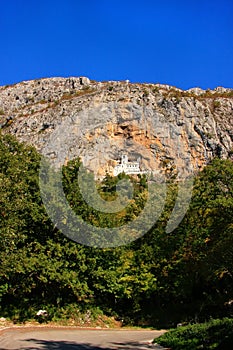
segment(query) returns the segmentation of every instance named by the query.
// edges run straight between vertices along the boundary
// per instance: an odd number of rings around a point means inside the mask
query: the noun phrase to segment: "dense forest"
[[[167,233],[165,229],[176,198],[177,186],[175,181],[169,183],[165,207],[161,216],[147,234],[129,244],[113,248],[97,248],[81,245],[64,236],[49,218],[43,205],[39,185],[40,156],[34,148],[19,143],[11,136],[0,136],[0,315],[14,320],[23,321],[34,317],[38,309],[48,310],[49,319],[75,318],[77,314],[93,314],[100,313],[123,320],[125,324],[162,326],[166,327],[173,326],[178,322],[201,321],[214,317],[230,316],[232,312],[230,302],[233,298],[233,161],[216,158],[195,177],[192,200],[187,213],[180,225],[172,233]],[[82,198],[78,188],[77,175],[81,163],[77,158],[63,167],[63,188],[69,203],[75,212],[94,225],[101,227],[109,227],[121,225],[133,219],[142,209],[147,197],[147,181],[145,176],[131,179],[134,186],[134,195],[129,206],[119,213],[113,214],[103,214],[89,207]],[[105,200],[114,200],[117,181],[128,176],[121,174],[115,178],[108,175],[99,186],[98,191]]]

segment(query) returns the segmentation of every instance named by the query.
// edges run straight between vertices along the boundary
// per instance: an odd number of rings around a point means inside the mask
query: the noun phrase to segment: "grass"
[[[210,350],[214,349],[219,350],[228,350],[232,349],[233,339],[233,318],[225,318],[223,319],[217,319],[209,321],[205,323],[189,325],[173,329],[156,339],[153,341],[163,346],[173,350],[197,350],[199,349]]]

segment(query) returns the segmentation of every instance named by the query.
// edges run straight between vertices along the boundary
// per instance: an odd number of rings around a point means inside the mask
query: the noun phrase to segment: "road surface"
[[[164,332],[163,331],[133,330],[91,330],[60,328],[12,328],[10,329],[6,329],[0,332],[0,350],[34,350],[38,349],[51,350],[114,350],[128,350],[137,349],[141,350],[152,349],[163,349],[159,346],[151,345],[150,341]]]

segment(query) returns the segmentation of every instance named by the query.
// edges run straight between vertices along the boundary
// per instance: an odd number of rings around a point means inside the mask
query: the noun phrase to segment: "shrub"
[[[219,108],[221,106],[221,102],[217,100],[214,100],[213,104],[214,108]]]
[[[206,323],[184,326],[171,330],[158,338],[155,339],[156,343],[166,347],[169,347],[173,350],[182,350],[213,349],[222,350],[231,349],[230,345],[233,344],[233,319],[227,318],[221,319],[223,320],[218,319],[212,320]]]

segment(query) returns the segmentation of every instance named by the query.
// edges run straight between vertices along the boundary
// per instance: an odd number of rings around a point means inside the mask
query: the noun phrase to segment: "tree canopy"
[[[83,246],[65,237],[49,219],[42,201],[39,186],[39,178],[40,156],[34,148],[18,142],[11,136],[0,136],[0,298],[1,314],[13,318],[26,319],[35,316],[35,310],[42,307],[48,309],[52,318],[58,311],[64,315],[71,306],[73,310],[101,309],[105,314],[117,316],[133,323],[167,324],[182,320],[200,319],[218,315],[227,315],[226,303],[232,299],[233,257],[233,162],[229,160],[214,159],[195,179],[192,202],[181,224],[171,234],[165,231],[166,224],[174,204],[177,186],[175,182],[169,184],[165,208],[159,219],[147,234],[130,244],[121,247],[104,249]],[[100,227],[110,227],[123,224],[133,219],[142,210],[147,198],[147,182],[145,177],[133,178],[134,194],[129,206],[119,213],[113,214],[103,214],[87,206],[80,193],[77,182],[77,175],[81,162],[77,159],[69,162],[63,169],[63,188],[71,207],[86,220]],[[97,184],[98,191],[105,200],[114,200],[117,181],[127,175],[121,174],[114,178],[108,175],[101,184]]]

